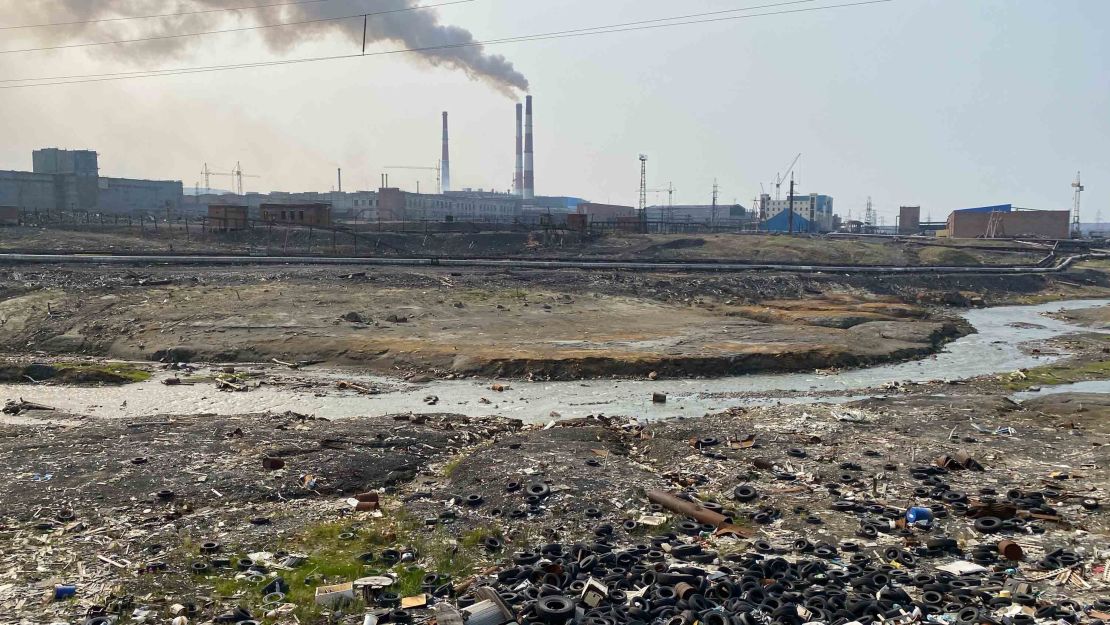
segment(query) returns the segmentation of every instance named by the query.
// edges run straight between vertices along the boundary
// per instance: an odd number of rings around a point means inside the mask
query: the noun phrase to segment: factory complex
[[[646,156],[641,155],[640,206],[630,206],[594,203],[580,197],[536,195],[532,95],[523,102],[516,104],[513,188],[505,191],[452,187],[448,112],[442,113],[442,153],[436,168],[408,167],[436,171],[436,193],[413,192],[390,185],[386,173],[378,190],[343,191],[341,169],[336,192],[242,193],[242,168],[225,175],[239,176],[239,193],[201,191],[185,196],[182,182],[101,177],[97,152],[86,150],[43,149],[34,151],[32,171],[0,171],[0,221],[7,224],[19,223],[21,214],[66,211],[118,216],[139,214],[159,219],[197,218],[210,220],[215,231],[245,229],[259,223],[312,227],[356,227],[360,224],[424,222],[534,225],[638,232],[711,230],[818,234],[840,231],[869,234],[928,235],[962,238],[1035,237],[1049,239],[1067,238],[1075,229],[1070,211],[1039,211],[1015,208],[1009,204],[953,211],[945,222],[922,223],[919,207],[901,207],[895,226],[883,226],[869,203],[863,221],[842,220],[834,211],[834,198],[821,193],[796,194],[792,180],[784,199],[779,191],[759,195],[750,209],[738,204],[718,204],[715,184],[711,204],[649,205],[646,201]],[[206,187],[209,172],[205,165]]]

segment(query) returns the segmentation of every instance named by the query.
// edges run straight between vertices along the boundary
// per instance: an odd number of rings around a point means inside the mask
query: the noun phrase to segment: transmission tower
[[[1081,238],[1080,205],[1081,207],[1081,194],[1085,189],[1081,182],[1080,172],[1077,172],[1076,180],[1071,185],[1074,189],[1074,201],[1072,221],[1072,236],[1075,238]]]
[[[865,215],[865,226],[872,229],[875,225],[876,217],[871,197],[869,196],[867,200]]]
[[[639,158],[641,166],[641,177],[639,191],[639,209],[641,212],[646,211],[647,195],[646,165],[648,158],[646,155],[640,153]]]

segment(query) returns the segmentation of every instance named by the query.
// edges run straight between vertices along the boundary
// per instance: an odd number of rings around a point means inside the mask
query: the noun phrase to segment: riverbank
[[[510,380],[494,381],[483,377],[447,379],[383,376],[352,368],[335,368],[320,364],[295,368],[274,363],[250,365],[130,365],[152,369],[152,379],[136,384],[87,386],[0,384],[0,392],[58,408],[60,412],[112,418],[204,413],[234,415],[257,411],[305,413],[331,419],[345,419],[437,409],[474,417],[499,416],[530,423],[600,414],[635,416],[652,420],[717,412],[738,405],[780,402],[850,401],[905,388],[919,392],[948,387],[947,381],[980,378],[996,393],[1031,387],[1017,379],[994,383],[992,376],[1029,368],[1033,379],[1042,379],[1038,368],[1055,366],[1058,359],[1070,353],[1090,364],[1103,356],[1098,333],[1086,342],[1070,335],[1091,331],[1053,318],[1070,310],[1080,311],[1102,305],[1102,300],[1073,300],[1032,306],[998,307],[963,311],[957,322],[976,331],[946,345],[943,351],[923,359],[866,368],[812,370],[793,374],[764,374],[696,379],[665,377],[576,381]],[[93,359],[84,366],[101,366],[100,359]],[[662,402],[652,399],[657,392],[666,398]],[[1060,381],[1088,379],[1071,376]]]
[[[1010,399],[1013,381],[1048,368],[1079,371],[1105,357],[1106,336],[1061,320],[1107,302],[1072,302],[962,311],[966,322],[977,329],[928,359],[864,369],[695,380],[671,378],[569,382],[401,379],[320,366],[153,365],[151,380],[121,386],[5,385],[4,395],[55,404],[52,411],[28,409],[0,424],[0,489],[10,494],[0,515],[0,561],[10,573],[0,583],[0,609],[16,617],[72,621],[96,606],[130,615],[136,607],[169,616],[172,604],[195,604],[199,623],[241,607],[257,617],[281,604],[305,623],[328,622],[313,597],[316,587],[379,573],[396,574],[398,591],[414,595],[428,573],[449,574],[458,582],[512,560],[512,553],[554,542],[594,541],[610,525],[613,545],[635,545],[683,528],[683,516],[651,508],[649,490],[682,491],[727,511],[740,527],[741,537],[699,537],[698,544],[725,557],[794,551],[796,544],[828,544],[837,549],[836,567],[851,563],[850,543],[871,559],[947,537],[962,555],[1034,583],[1042,603],[1088,602],[1110,590],[1101,578],[1110,544],[1110,455],[1104,395],[1044,395],[1019,404]],[[933,508],[931,530],[876,531],[883,514],[898,516],[914,504]],[[989,533],[960,506],[981,504],[993,497],[1018,506],[997,509],[1010,525]],[[1056,585],[1049,553],[1079,553],[1082,584]],[[981,555],[1003,537],[1021,543],[1022,562],[989,561]],[[960,557],[950,550],[915,557],[914,573],[934,574]],[[961,458],[965,452],[985,470],[945,469],[922,480],[940,457]],[[294,585],[279,604],[264,604],[264,588],[277,576]],[[74,599],[40,602],[58,583],[77,586]],[[304,563],[283,569],[274,553],[303,553]],[[266,571],[256,578],[235,568],[247,557]],[[411,555],[400,564],[381,560],[387,549]],[[361,623],[357,602],[339,622]],[[782,405],[794,398],[841,403]],[[667,403],[652,402],[654,392],[666,393]]]
[[[376,268],[264,267],[208,268],[61,268],[24,266],[0,279],[0,350],[55,355],[83,355],[131,360],[223,362],[316,362],[390,375],[505,377],[544,380],[569,380],[609,377],[702,377],[770,371],[796,371],[864,366],[922,357],[968,331],[952,312],[962,307],[1011,301],[1110,293],[1110,283],[1102,271],[1078,269],[1060,276],[993,276],[689,275],[604,272]]]

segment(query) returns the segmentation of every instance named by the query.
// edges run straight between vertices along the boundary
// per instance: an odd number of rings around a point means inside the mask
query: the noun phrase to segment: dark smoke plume
[[[47,45],[158,36],[250,25],[309,20],[387,11],[433,3],[437,0],[332,0],[327,2],[253,10],[224,12],[154,19],[96,23],[15,31],[7,31]],[[273,50],[286,52],[305,42],[341,35],[355,46],[361,46],[364,21],[360,18],[331,21],[229,34],[168,39],[122,45],[84,48],[92,56],[111,55],[147,67],[151,61],[182,58],[197,47],[217,45],[221,39],[231,37],[261,37]],[[126,16],[172,13],[203,9],[277,3],[281,0],[196,0],[191,2],[156,0],[36,0],[13,3],[13,11],[5,11],[4,25],[90,20]],[[464,28],[441,24],[434,8],[369,16],[367,30],[367,43],[390,42],[409,48],[423,48],[474,43],[474,36]],[[463,71],[472,79],[486,81],[503,92],[528,91],[528,80],[502,55],[487,53],[480,45],[413,52],[411,56],[429,64]]]

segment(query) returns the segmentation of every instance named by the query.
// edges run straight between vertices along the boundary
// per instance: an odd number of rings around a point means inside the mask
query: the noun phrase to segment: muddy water
[[[335,371],[305,371],[297,374],[330,383],[340,379],[376,386],[389,386],[392,391],[369,397],[330,388],[303,390],[266,386],[244,393],[219,392],[210,384],[167,386],[160,382],[167,374],[159,374],[149,382],[123,387],[85,388],[15,385],[0,385],[0,399],[21,397],[73,413],[110,417],[201,413],[234,414],[289,410],[333,419],[410,412],[453,412],[474,416],[497,415],[537,422],[551,419],[554,413],[564,418],[592,414],[629,415],[649,419],[701,414],[734,406],[774,402],[848,401],[862,396],[852,392],[896,382],[960,379],[1042,365],[1061,356],[1024,354],[1019,345],[1088,330],[1043,316],[1045,312],[1110,305],[1110,300],[1078,300],[1031,306],[1001,307],[968,311],[963,315],[979,332],[950,343],[943,352],[921,360],[829,374],[761,374],[705,380],[625,380],[566,382],[509,382],[504,392],[492,392],[489,380],[438,381],[412,386],[388,378]],[[651,403],[652,392],[667,392],[666,404]],[[758,394],[804,393],[779,400]],[[440,399],[433,407],[424,402],[429,395]]]

